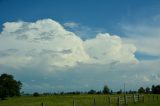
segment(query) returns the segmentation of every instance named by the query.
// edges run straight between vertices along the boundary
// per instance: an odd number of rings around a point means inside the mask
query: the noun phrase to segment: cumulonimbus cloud
[[[2,65],[7,65],[16,67],[31,64],[38,64],[44,62],[50,66],[64,67],[67,66],[72,67],[79,63],[90,64],[94,63],[95,64],[106,64],[114,62],[126,63],[131,62],[138,62],[134,55],[136,48],[133,44],[124,43],[123,41],[119,36],[115,35],[111,36],[111,35],[107,33],[101,34],[103,33],[97,34],[96,38],[88,39],[84,41],[76,34],[63,28],[63,26],[57,22],[51,19],[42,19],[44,20],[39,20],[35,22],[8,22],[4,23],[3,31],[0,34],[0,58],[1,56],[0,63]]]

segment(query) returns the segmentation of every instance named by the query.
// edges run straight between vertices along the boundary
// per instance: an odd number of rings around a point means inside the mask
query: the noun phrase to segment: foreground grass
[[[0,106],[41,106],[42,101],[45,105],[46,106],[72,106],[73,102],[73,100],[75,100],[76,106],[92,106],[93,104],[93,100],[95,97],[96,101],[96,106],[109,106],[108,103],[108,96],[113,96],[117,97],[118,96],[123,96],[121,95],[57,95],[53,96],[42,96],[38,97],[26,96],[10,98],[6,99],[8,100],[0,101]],[[155,99],[153,101],[153,95],[145,95],[145,102],[143,103],[135,103],[135,104],[131,102],[126,105],[128,106],[160,106],[160,97],[159,95],[159,100]],[[116,98],[114,102],[114,99],[111,106],[117,106],[116,102]],[[125,105],[120,105],[123,106]]]

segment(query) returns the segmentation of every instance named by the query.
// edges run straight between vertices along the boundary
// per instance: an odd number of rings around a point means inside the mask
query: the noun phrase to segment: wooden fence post
[[[142,96],[143,98],[143,104],[145,100],[144,99],[144,95]]]
[[[75,104],[75,100],[73,100],[73,106],[77,106]]]
[[[118,96],[117,102],[117,106],[120,106],[120,96]]]
[[[96,101],[94,97],[93,106],[96,106]]]
[[[41,106],[44,106],[44,103],[42,101]]]
[[[108,99],[109,106],[111,106],[111,98],[109,96]]]
[[[136,102],[136,101],[135,98],[136,100],[134,93],[133,95],[133,100],[135,104]]]
[[[127,102],[127,97],[128,96],[124,95],[124,103],[126,106]]]

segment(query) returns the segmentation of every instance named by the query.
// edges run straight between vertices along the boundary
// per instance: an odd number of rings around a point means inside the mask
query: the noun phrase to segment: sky
[[[27,93],[38,92],[50,92],[73,91],[87,91],[91,89],[102,90],[104,85],[108,85],[111,90],[116,91],[122,89],[125,82],[126,90],[136,90],[141,86],[145,87],[158,84],[160,80],[160,72],[159,68],[160,62],[160,14],[160,0],[0,0],[0,74],[5,73],[14,75],[15,79],[20,80],[23,84],[22,92],[23,91]]]

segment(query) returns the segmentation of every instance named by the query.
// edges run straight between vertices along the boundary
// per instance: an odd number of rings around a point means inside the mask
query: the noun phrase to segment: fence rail
[[[108,99],[109,103],[109,106],[111,106],[112,102],[110,101],[116,101],[112,99],[117,99],[116,104],[117,102],[117,106],[125,105],[130,102],[135,103],[139,102],[143,102],[144,104],[144,95],[137,95],[129,96],[125,95],[123,96],[113,97],[109,97],[109,101]]]
[[[124,106],[130,103],[140,103],[138,102],[144,103],[145,101],[144,95],[142,95],[136,94],[138,95],[133,94],[135,95],[131,95],[117,96],[108,96],[108,99],[106,100],[107,102],[107,106]],[[158,102],[159,96],[153,96],[151,97],[147,97],[149,98],[153,100],[153,101],[157,100]],[[96,100],[94,97],[92,104],[92,106],[97,106],[96,101]],[[73,102],[71,106],[78,106],[78,103],[77,105],[75,101],[73,98]],[[39,105],[41,106],[45,106],[45,105],[43,102]]]

